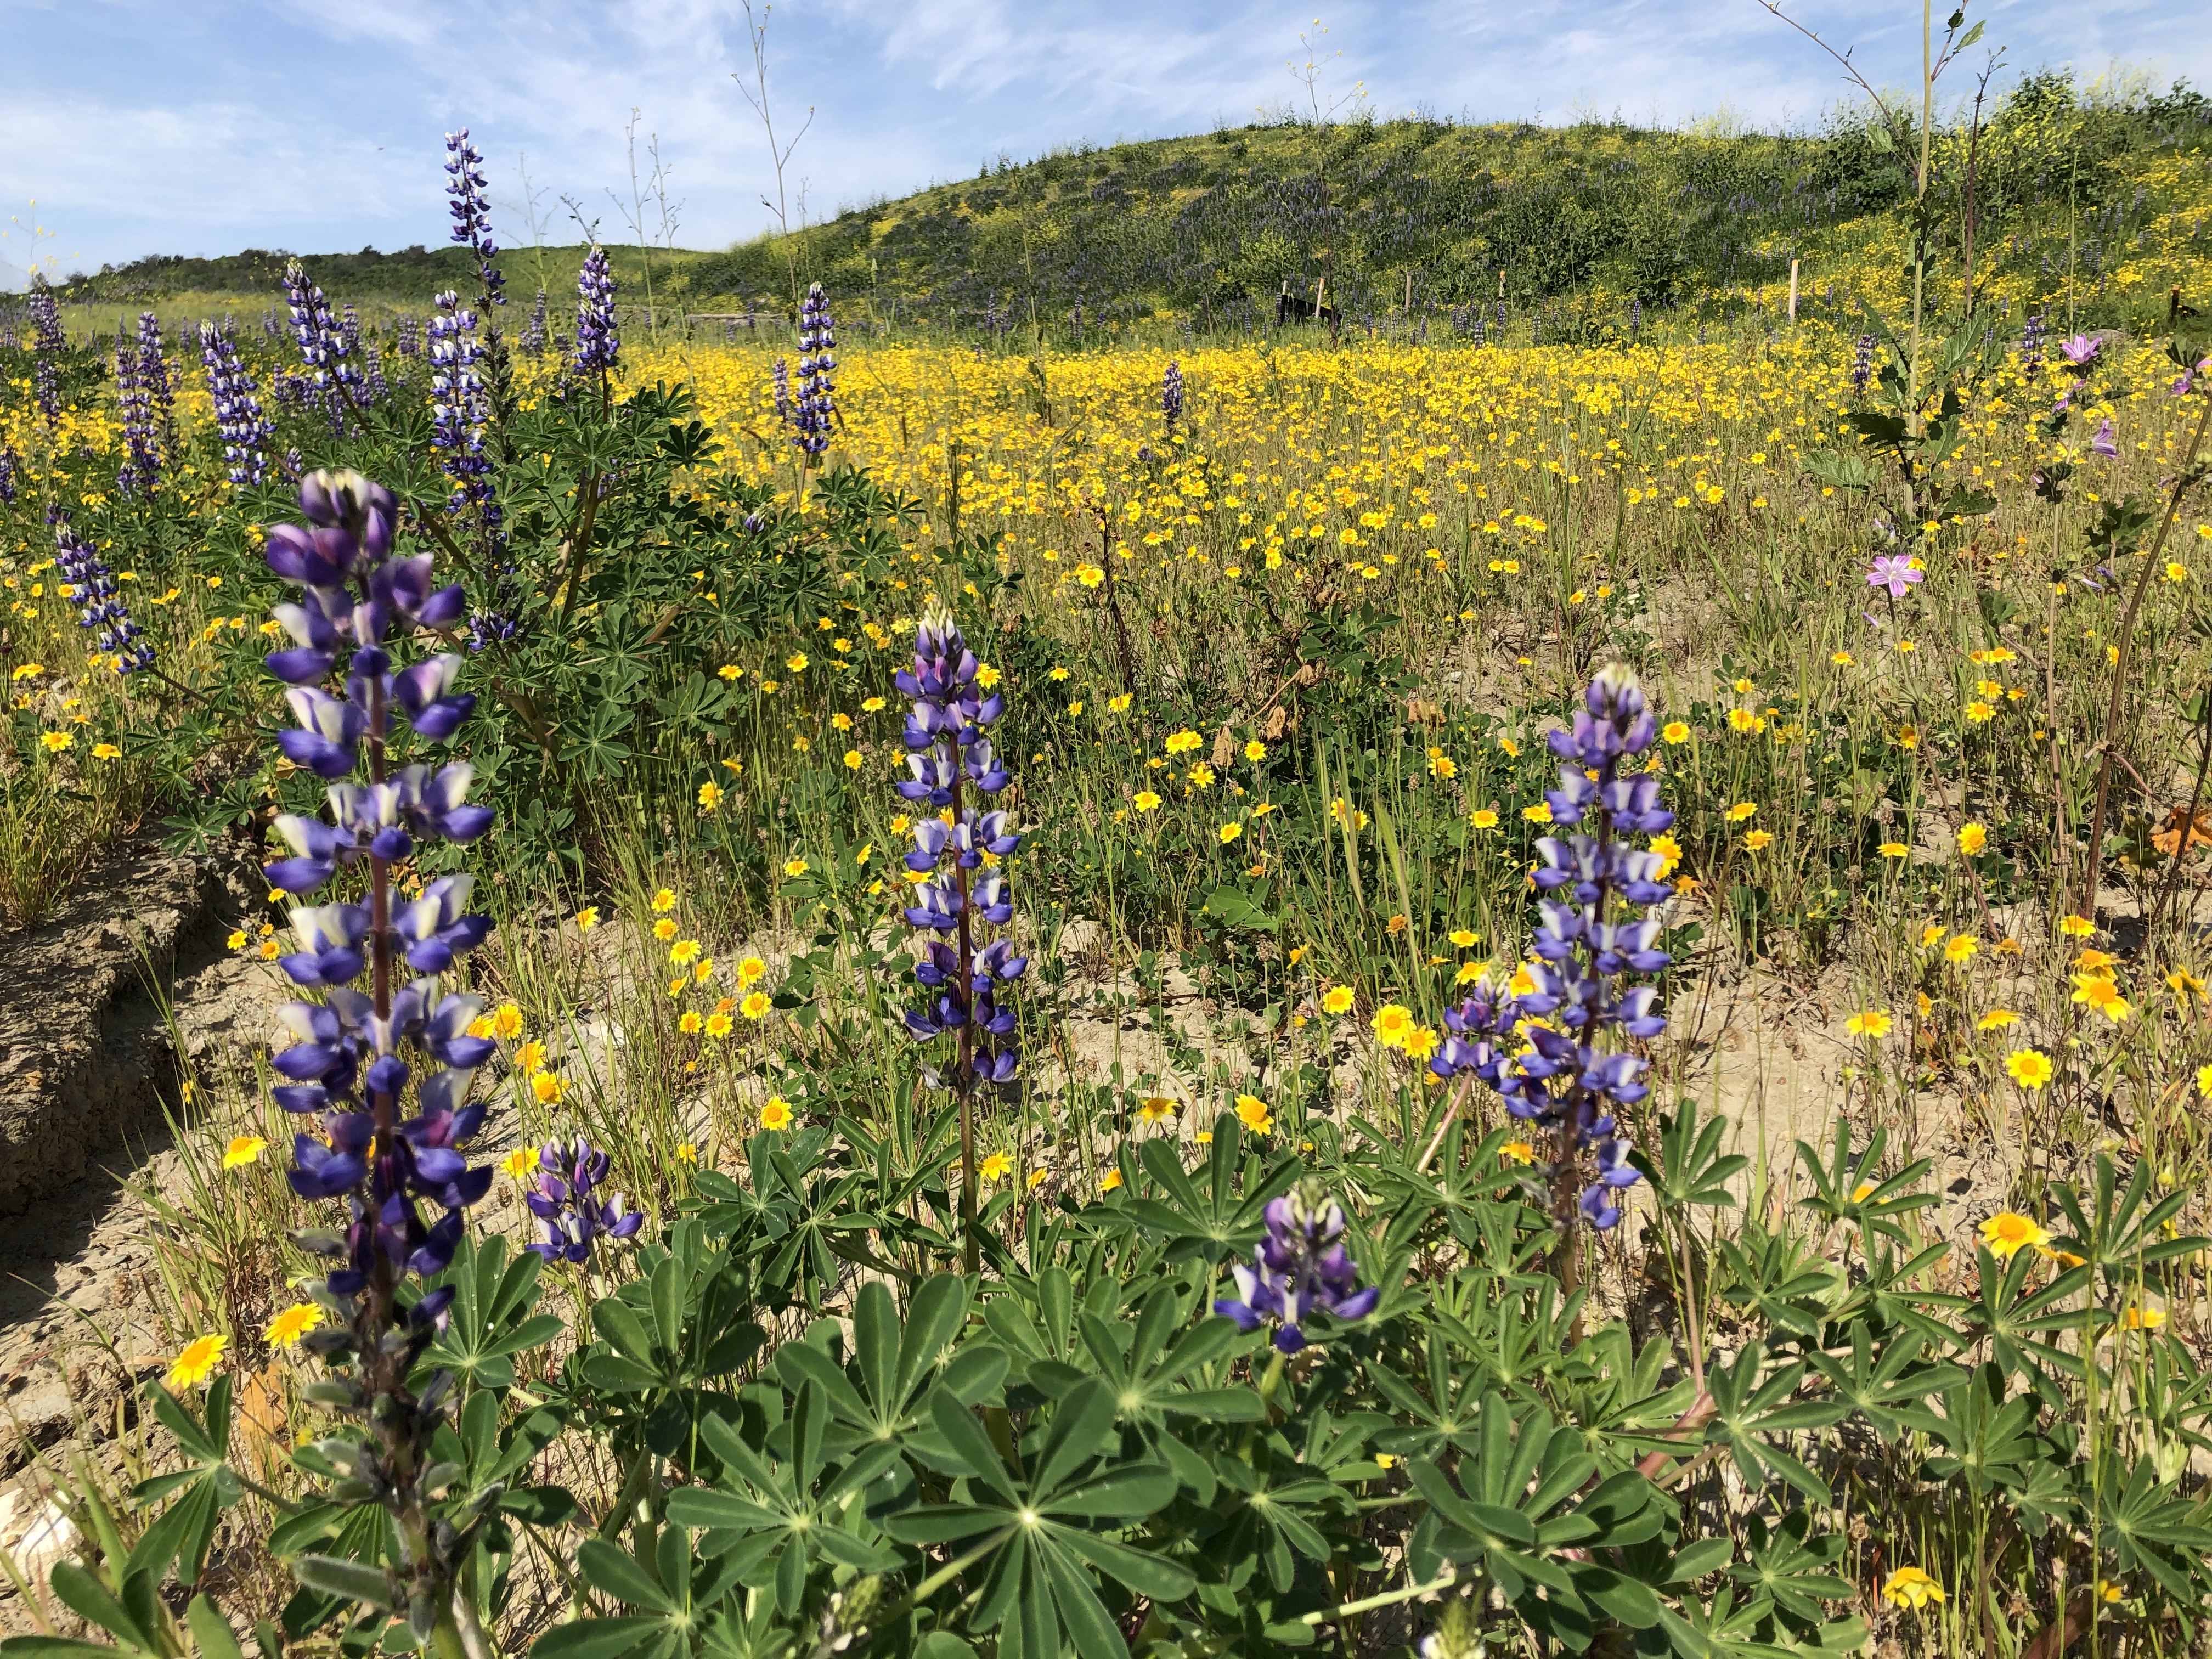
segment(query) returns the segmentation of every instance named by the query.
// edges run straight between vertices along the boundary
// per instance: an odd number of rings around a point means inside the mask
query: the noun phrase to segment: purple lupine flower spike
[[[462,608],[459,587],[433,588],[428,556],[393,557],[398,505],[391,493],[356,473],[314,471],[303,479],[299,500],[307,524],[271,526],[266,550],[270,569],[301,592],[274,615],[293,645],[270,656],[298,725],[278,738],[289,758],[328,781],[328,818],[286,813],[273,825],[292,854],[264,867],[271,887],[300,896],[319,892],[343,876],[367,875],[366,890],[292,908],[293,949],[278,961],[289,979],[322,999],[284,1004],[277,1016],[290,1042],[273,1055],[274,1102],[317,1130],[295,1136],[292,1188],[307,1200],[343,1200],[349,1221],[343,1232],[301,1234],[302,1247],[335,1261],[319,1291],[341,1320],[308,1340],[325,1356],[368,1356],[396,1343],[418,1352],[437,1329],[451,1292],[433,1291],[401,1312],[393,1295],[400,1275],[434,1276],[450,1264],[462,1235],[462,1212],[489,1188],[490,1168],[471,1169],[459,1149],[480,1127],[484,1109],[466,1103],[471,1074],[494,1047],[467,1034],[483,999],[441,994],[439,976],[488,934],[489,918],[465,913],[471,878],[464,872],[439,877],[410,901],[392,895],[391,866],[425,840],[473,840],[489,826],[489,813],[466,807],[467,767],[388,766],[410,721],[419,742],[448,738],[471,701],[453,690],[453,659],[436,656],[395,672],[392,647],[416,629],[449,623]],[[213,380],[235,370],[227,341],[210,330],[202,333]],[[328,347],[311,301],[307,341]],[[420,1202],[443,1208],[441,1218],[425,1222]]]
[[[275,433],[257,398],[255,381],[244,368],[233,339],[210,321],[200,323],[199,337],[217,431],[223,442],[230,483],[235,485],[258,485],[264,477],[266,445]]]
[[[1166,434],[1172,440],[1176,424],[1184,412],[1184,381],[1178,362],[1170,360],[1164,375],[1161,401]]]
[[[174,386],[169,371],[158,314],[151,311],[143,311],[138,319],[137,373],[149,405],[152,429],[161,459],[172,454],[175,446]]]
[[[139,353],[119,332],[113,361],[118,411],[123,428],[124,458],[117,469],[118,492],[126,500],[153,489],[159,477],[160,459],[150,397],[141,378]]]
[[[1656,738],[1656,720],[1631,674],[1609,667],[1597,674],[1571,728],[1552,732],[1547,743],[1561,763],[1561,787],[1547,794],[1554,823],[1577,831],[1538,842],[1543,865],[1534,874],[1541,916],[1525,972],[1528,988],[1516,994],[1487,980],[1444,1020],[1447,1034],[1430,1066],[1439,1078],[1469,1072],[1497,1091],[1511,1115],[1551,1134],[1550,1158],[1532,1172],[1544,1184],[1556,1227],[1565,1231],[1577,1218],[1601,1231],[1620,1220],[1620,1192],[1638,1179],[1616,1114],[1647,1097],[1641,1056],[1600,1047],[1608,1034],[1645,1042],[1665,1030],[1655,987],[1627,981],[1665,969],[1670,958],[1656,946],[1661,924],[1652,917],[1621,921],[1610,914],[1613,900],[1646,908],[1668,897],[1658,854],[1636,848],[1626,837],[1655,835],[1672,826],[1674,814],[1658,805],[1658,778],[1646,772],[1622,775],[1620,763],[1646,751]]]
[[[481,303],[493,307],[504,305],[503,276],[494,263],[498,250],[490,220],[487,179],[483,170],[483,158],[472,144],[466,127],[445,135],[447,187],[452,219],[451,242],[468,246],[476,257]]]
[[[1309,1177],[1265,1206],[1266,1232],[1249,1266],[1238,1264],[1231,1269],[1239,1296],[1215,1300],[1214,1310],[1249,1333],[1270,1317],[1279,1323],[1273,1341],[1280,1353],[1294,1354],[1310,1340],[1304,1328],[1320,1312],[1345,1323],[1365,1318],[1380,1302],[1380,1287],[1359,1287],[1356,1268],[1340,1239],[1347,1224],[1341,1207],[1319,1180]]]
[[[484,351],[477,337],[477,313],[462,305],[456,292],[448,289],[434,296],[437,313],[429,324],[433,425],[431,446],[441,453],[442,467],[453,485],[447,510],[457,514],[492,499],[491,463],[484,453],[484,436],[490,413],[489,398],[477,368]]]
[[[794,441],[808,458],[818,457],[827,448],[836,410],[834,400],[835,343],[834,322],[825,292],[817,282],[810,286],[801,313],[799,383],[793,412]]]
[[[579,303],[573,367],[580,376],[592,377],[613,372],[620,349],[615,307],[616,284],[605,252],[594,244],[580,267],[578,281]]]
[[[154,651],[125,605],[113,573],[91,546],[75,532],[67,512],[50,507],[48,516],[55,534],[57,563],[78,615],[78,627],[99,630],[95,637],[97,653],[106,654],[118,673],[126,676],[152,666]]]
[[[33,285],[27,304],[33,325],[33,402],[40,414],[50,425],[59,417],[61,408],[58,362],[67,351],[67,342],[56,300],[42,283]]]
[[[547,1227],[548,1238],[526,1247],[550,1263],[563,1261],[580,1265],[589,1262],[595,1238],[622,1240],[633,1237],[643,1224],[643,1212],[627,1210],[622,1194],[598,1194],[611,1168],[610,1157],[580,1137],[566,1146],[556,1140],[540,1149],[537,1187],[524,1196],[526,1206]]]

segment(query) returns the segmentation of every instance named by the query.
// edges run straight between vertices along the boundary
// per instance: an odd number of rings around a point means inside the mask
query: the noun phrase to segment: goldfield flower
[[[197,1337],[181,1351],[164,1376],[164,1382],[172,1390],[195,1386],[206,1380],[214,1371],[229,1346],[230,1338],[219,1333]]]
[[[250,1134],[234,1137],[228,1144],[222,1162],[222,1168],[227,1170],[246,1166],[257,1163],[268,1144],[264,1138]]]
[[[2050,1083],[2055,1073],[2051,1060],[2039,1050],[2033,1048],[2022,1048],[2008,1054],[2006,1060],[2007,1073],[2017,1085],[2032,1091],[2040,1090]]]
[[[322,1326],[325,1317],[323,1309],[313,1304],[296,1304],[278,1313],[264,1329],[264,1340],[271,1347],[291,1347],[298,1345],[301,1338]]]
[[[1893,1018],[1886,1010],[1869,1009],[1851,1015],[1845,1022],[1847,1034],[1877,1041],[1888,1034],[1893,1024]]]
[[[2008,1261],[2021,1249],[2039,1249],[2049,1242],[2050,1233],[2029,1216],[2009,1211],[1994,1214],[1981,1223],[1978,1231],[1983,1242],[1998,1261]]]
[[[792,1108],[781,1097],[771,1096],[764,1104],[761,1112],[760,1123],[763,1129],[771,1131],[782,1131],[789,1128],[794,1121],[794,1114]]]
[[[1881,1591],[1882,1599],[1899,1607],[1921,1610],[1931,1604],[1942,1604],[1946,1599],[1941,1585],[1923,1570],[1916,1566],[1905,1566],[1896,1571],[1884,1583]]]
[[[1239,1094],[1235,1099],[1235,1112],[1239,1121],[1249,1132],[1257,1134],[1267,1134],[1273,1133],[1273,1124],[1271,1109],[1265,1102],[1250,1094]]]

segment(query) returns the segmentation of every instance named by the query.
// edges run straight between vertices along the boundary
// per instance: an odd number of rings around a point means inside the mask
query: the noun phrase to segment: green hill
[[[1785,276],[1793,256],[1881,243],[1908,191],[1905,170],[1859,121],[1842,115],[1816,134],[1789,135],[1648,130],[1618,124],[1467,125],[1431,119],[1246,126],[1187,137],[1070,149],[843,214],[783,240],[766,235],[724,252],[611,249],[626,300],[672,311],[788,310],[792,274],[827,283],[848,316],[866,309],[877,322],[1005,330],[1176,315],[1202,325],[1237,325],[1271,311],[1283,287],[1310,298],[1321,277],[1349,318],[1395,312],[1410,295],[1417,312],[1496,305],[1569,316],[1592,296],[1611,307],[1703,305]],[[1996,109],[1974,147],[1983,261],[2051,264],[2051,212],[2075,220],[2069,258],[2097,262],[2142,229],[2147,202],[2137,179],[2150,157],[2203,149],[2212,108],[2185,85],[2083,99],[2063,74],[2027,77]],[[95,305],[193,294],[275,294],[285,255],[252,251],[218,259],[149,258],[71,281],[68,298]],[[467,279],[464,249],[310,256],[308,269],[332,297],[413,307]],[[511,294],[525,302],[539,283],[565,301],[583,250],[520,248],[505,258]],[[1965,133],[1945,134],[1939,189],[1955,199],[1967,175]]]

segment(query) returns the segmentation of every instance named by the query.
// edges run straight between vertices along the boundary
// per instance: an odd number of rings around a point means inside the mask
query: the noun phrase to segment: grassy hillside
[[[824,281],[854,321],[971,330],[1110,325],[1168,315],[1198,325],[1240,327],[1267,311],[1284,284],[1310,296],[1320,278],[1350,318],[1450,313],[1463,329],[1503,301],[1514,319],[1582,336],[1655,307],[1682,307],[1700,320],[1774,302],[1793,258],[1802,259],[1808,306],[1892,286],[1907,175],[1868,125],[1841,118],[1812,136],[1652,131],[1620,125],[1464,126],[1438,120],[1264,125],[1103,148],[1079,146],[842,215],[785,240],[766,236],[721,252],[614,250],[625,301],[668,311],[787,309],[793,279]],[[2118,273],[2134,254],[2201,255],[2203,152],[2212,106],[2184,85],[2081,93],[2064,75],[2030,76],[1996,106],[1968,156],[1968,134],[1946,134],[1936,173],[1951,210],[1972,177],[1979,230],[1978,278],[1989,291],[2035,303],[2062,294],[2105,321],[2160,304],[2183,266]],[[216,260],[148,259],[71,282],[68,297],[95,306],[191,295],[274,294],[285,255],[251,252]],[[311,271],[333,297],[414,307],[466,276],[461,250],[416,248],[309,258]],[[513,251],[506,260],[512,292],[525,299],[539,283],[566,298],[581,249]],[[1955,240],[1941,252],[1938,276],[1955,301],[1960,263]]]

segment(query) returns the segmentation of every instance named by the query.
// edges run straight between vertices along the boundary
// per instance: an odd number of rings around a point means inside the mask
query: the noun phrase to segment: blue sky
[[[681,246],[720,246],[762,229],[774,184],[764,138],[729,74],[749,64],[743,10],[726,0],[0,0],[10,70],[0,91],[0,287],[20,286],[33,257],[64,270],[156,252],[216,254],[251,246],[309,252],[441,240],[441,134],[465,122],[487,153],[506,240],[525,241],[518,156],[526,151],[556,241],[575,240],[556,197],[575,196],[610,241],[629,235],[609,187],[629,198],[624,129],[634,106],[670,168]],[[769,19],[770,89],[786,130],[816,110],[789,167],[812,213],[974,173],[986,156],[1203,130],[1304,94],[1285,68],[1314,13],[1266,0],[1079,4],[1062,0],[783,0]],[[1366,0],[1324,9],[1323,91],[1364,82],[1378,116],[1425,107],[1476,119],[1563,118],[1577,111],[1672,124],[1725,108],[1753,125],[1809,124],[1844,88],[1834,66],[1751,0]],[[2014,66],[2071,64],[2086,79],[2118,64],[2212,88],[2212,39],[2201,0],[1998,0],[1974,9]],[[1844,45],[1877,84],[1906,83],[1917,70],[1917,9],[1900,1],[1796,0],[1790,11]]]

